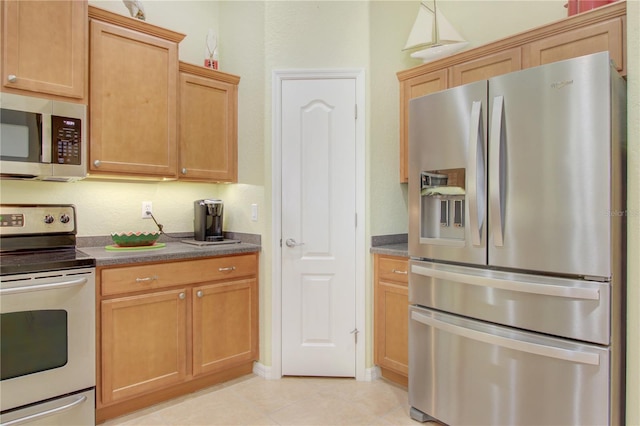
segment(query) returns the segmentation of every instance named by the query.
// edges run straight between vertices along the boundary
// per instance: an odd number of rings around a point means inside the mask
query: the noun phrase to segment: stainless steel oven
[[[0,425],[5,426],[19,424],[78,425],[93,425],[95,421],[95,260],[75,249],[76,220],[74,207],[67,205],[0,205]]]

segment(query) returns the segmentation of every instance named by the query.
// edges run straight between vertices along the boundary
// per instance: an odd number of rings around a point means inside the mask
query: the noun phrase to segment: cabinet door
[[[400,82],[400,178],[401,182],[408,182],[408,150],[409,102],[411,99],[446,89],[448,84],[447,79],[447,70],[443,69],[409,78]]]
[[[374,353],[374,362],[383,369],[383,376],[387,377],[385,368],[404,377],[401,381],[392,376],[388,378],[406,385],[406,378],[408,373],[408,259],[376,255],[374,260],[375,280],[374,296],[375,300],[374,321],[375,346]]]
[[[258,353],[258,292],[256,279],[245,279],[236,281],[199,286],[193,289],[193,376],[220,371],[238,364],[257,359]]]
[[[85,78],[87,63],[87,1],[24,0],[18,1],[2,1],[3,13],[2,40],[3,59],[3,88],[17,89],[79,99],[85,99]]]
[[[239,78],[224,78],[233,76],[212,71],[209,77],[186,72],[180,72],[180,110],[179,133],[179,176],[181,180],[232,182],[237,182],[237,82]]]
[[[178,56],[177,43],[129,29],[91,19],[90,29],[91,69],[90,94],[90,173],[103,173],[158,177],[176,177],[177,159],[177,100]]]
[[[544,38],[524,46],[524,59],[526,67],[531,67],[608,50],[612,59],[621,75],[626,75],[626,66],[623,55],[624,45],[624,19],[619,17],[562,33],[554,36]]]
[[[487,79],[521,69],[521,50],[518,46],[517,48],[509,49],[474,60],[455,65],[451,69],[451,87],[457,86],[473,82]]]
[[[161,389],[185,380],[187,368],[187,294],[185,289],[173,290],[101,301],[101,353],[102,403],[107,404],[146,392]]]

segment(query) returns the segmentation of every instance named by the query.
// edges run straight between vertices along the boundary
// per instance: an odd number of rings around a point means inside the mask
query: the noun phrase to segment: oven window
[[[57,368],[65,365],[68,359],[67,316],[66,310],[36,310],[1,314],[0,323],[0,375],[3,380]]]

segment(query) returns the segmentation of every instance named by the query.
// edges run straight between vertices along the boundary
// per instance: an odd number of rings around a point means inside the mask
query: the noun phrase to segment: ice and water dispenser
[[[465,168],[449,169],[426,171],[421,172],[420,181],[421,209],[421,238],[436,239],[453,242],[458,241],[464,241],[465,235],[464,229],[465,225]]]

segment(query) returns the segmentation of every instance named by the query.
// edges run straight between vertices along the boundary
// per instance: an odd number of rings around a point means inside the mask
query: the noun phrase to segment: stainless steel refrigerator
[[[419,421],[434,420],[453,425],[617,425],[623,422],[624,380],[624,275],[626,87],[605,52],[531,68],[410,100],[409,137],[409,240],[410,267],[409,288],[409,399],[412,417]]]

